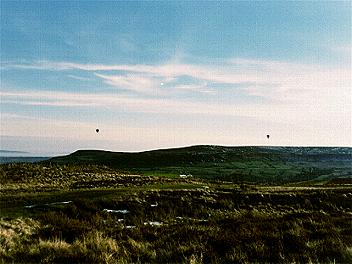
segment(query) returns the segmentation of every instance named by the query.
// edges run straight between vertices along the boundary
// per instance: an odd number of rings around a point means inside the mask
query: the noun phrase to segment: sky
[[[208,2],[184,1],[110,1],[7,1],[1,2],[1,110],[0,149],[22,151],[39,154],[64,154],[80,149],[102,149],[116,151],[136,151],[202,144],[237,146],[249,145],[272,146],[352,146],[351,63],[351,1],[302,1],[298,2],[278,1],[212,1]]]

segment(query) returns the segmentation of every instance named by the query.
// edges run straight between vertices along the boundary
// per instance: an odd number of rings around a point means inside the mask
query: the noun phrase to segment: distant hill
[[[0,156],[0,164],[11,163],[33,163],[42,161],[50,159],[50,157],[20,157],[10,156],[12,157],[6,156]]]
[[[29,152],[20,151],[8,150],[4,150],[0,149],[0,154],[28,154]]]
[[[342,176],[351,176],[352,152],[352,148],[346,147],[258,147],[254,146],[244,147],[229,147],[219,146],[201,145],[188,147],[156,150],[135,153],[100,151],[102,150],[79,150],[69,155],[53,158],[46,162],[62,164],[90,164],[105,165],[110,167],[135,171],[147,174],[164,174],[177,176],[179,174],[191,174],[198,177],[262,181],[291,181],[308,180],[320,177],[327,178]]]
[[[206,146],[195,146],[180,148],[165,149],[148,151],[135,153],[125,152],[114,152],[98,150],[79,150],[67,156],[55,157],[49,160],[50,162],[61,163],[82,163],[99,164],[122,168],[129,168],[140,167],[149,168],[162,166],[185,165],[212,162],[217,162],[221,163],[225,162],[258,160],[279,161],[352,161],[352,148],[344,147],[251,147],[234,147],[212,146],[204,145]]]

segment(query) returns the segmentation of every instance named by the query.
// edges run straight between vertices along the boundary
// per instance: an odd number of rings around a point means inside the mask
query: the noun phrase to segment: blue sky
[[[21,150],[36,153],[66,153],[81,148],[94,148],[121,151],[135,151],[156,148],[201,144],[242,145],[351,146],[351,5],[349,1],[303,2],[270,1],[212,2],[171,2],[31,1],[1,1],[1,149]],[[272,135],[269,143],[266,137],[267,133]],[[100,128],[100,134],[95,133],[96,126]]]

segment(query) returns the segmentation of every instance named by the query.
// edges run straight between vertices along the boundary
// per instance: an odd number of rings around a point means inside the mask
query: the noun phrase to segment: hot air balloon
[[[95,130],[97,134],[98,132],[99,134],[99,129],[98,128]]]
[[[270,135],[265,136],[267,137],[268,140],[270,137]]]

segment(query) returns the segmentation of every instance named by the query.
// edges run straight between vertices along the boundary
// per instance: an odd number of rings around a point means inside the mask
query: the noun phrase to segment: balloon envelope
[[[99,133],[99,129],[97,127],[96,132],[97,133]]]
[[[267,135],[268,140],[270,136],[271,135]]]

